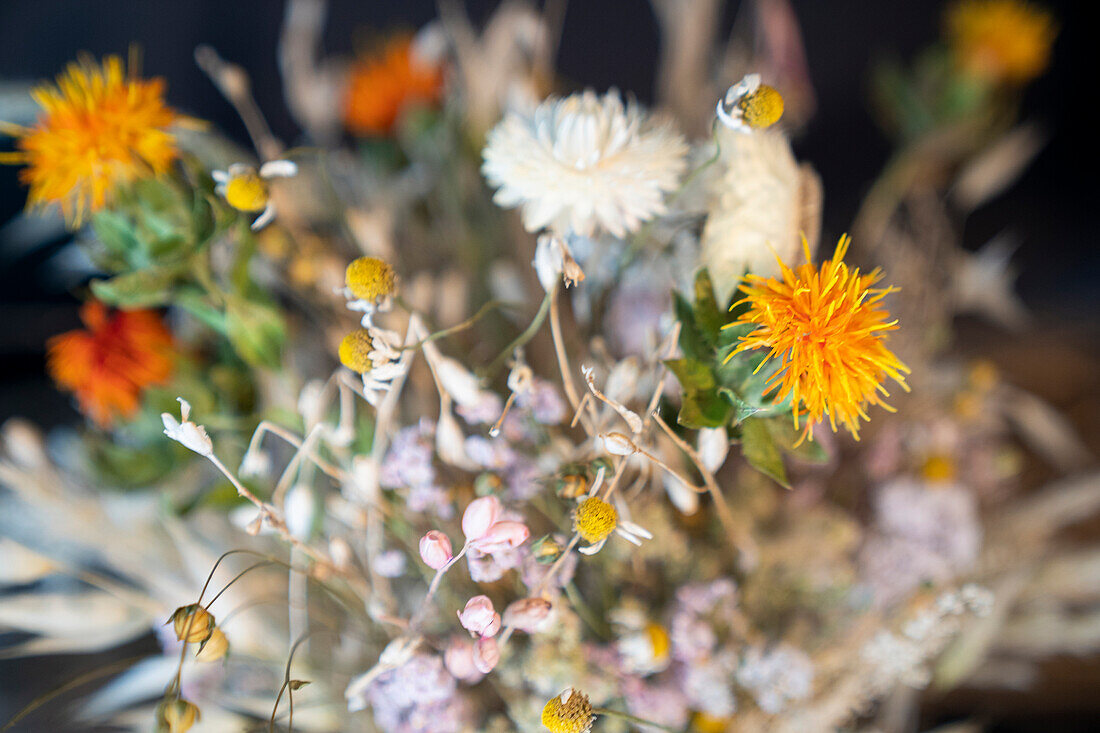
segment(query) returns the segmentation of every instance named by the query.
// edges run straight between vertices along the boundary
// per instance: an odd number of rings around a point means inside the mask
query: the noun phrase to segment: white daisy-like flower
[[[245,213],[260,213],[250,226],[255,231],[261,229],[273,220],[276,214],[275,206],[271,198],[268,181],[274,178],[291,177],[297,174],[298,168],[296,164],[287,160],[275,160],[264,163],[258,170],[252,166],[244,163],[233,163],[226,171],[216,170],[211,174],[216,183],[215,192],[222,196],[233,208]]]
[[[488,135],[482,171],[491,185],[498,189],[493,200],[503,208],[522,207],[523,223],[529,232],[548,228],[560,235],[571,233],[588,236],[601,229],[620,238],[665,211],[665,194],[675,189],[686,166],[687,144],[676,131],[654,123],[633,101],[625,105],[615,89],[600,97],[592,90],[562,98],[549,98],[530,113],[510,112]]]
[[[590,489],[580,500],[577,508],[574,513],[574,529],[589,545],[578,548],[578,552],[587,555],[593,555],[601,551],[611,534],[616,534],[636,546],[640,546],[643,540],[653,539],[653,535],[642,527],[621,517],[624,507],[614,505],[597,496],[604,477],[604,469],[600,467]]]

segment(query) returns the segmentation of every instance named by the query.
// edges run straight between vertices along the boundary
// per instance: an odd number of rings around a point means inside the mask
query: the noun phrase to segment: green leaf
[[[690,429],[714,428],[723,426],[728,423],[732,406],[714,390],[704,390],[702,391],[685,392],[678,418],[679,424]]]
[[[679,341],[680,347],[686,357],[694,359],[710,359],[712,350],[706,343],[698,329],[695,320],[694,311],[691,305],[680,293],[673,293],[675,315],[681,326]]]
[[[743,399],[735,392],[727,387],[718,387],[717,392],[733,406],[732,417],[734,424],[740,423],[749,417],[761,412],[762,408],[749,403]]]
[[[781,455],[766,421],[761,418],[753,417],[742,421],[742,453],[751,465],[786,488],[790,488]]]
[[[128,261],[140,246],[131,223],[125,216],[110,210],[103,210],[95,214],[92,220],[92,227],[96,237],[111,254]]]
[[[176,268],[149,268],[119,275],[107,280],[95,280],[91,282],[91,288],[96,297],[108,304],[123,308],[153,307],[163,305],[169,301],[171,294],[171,288],[178,275]]]
[[[676,376],[685,392],[713,389],[717,383],[709,366],[699,360],[687,358],[665,360],[665,364]]]
[[[721,328],[726,323],[726,316],[719,308],[711,279],[708,272],[705,268],[697,273],[694,285],[694,319],[699,332],[712,348],[717,345]]]
[[[240,356],[248,363],[254,366],[276,367],[280,364],[282,346],[286,336],[284,322],[278,311],[274,307],[235,297],[228,302],[226,310],[226,324],[227,336]]]

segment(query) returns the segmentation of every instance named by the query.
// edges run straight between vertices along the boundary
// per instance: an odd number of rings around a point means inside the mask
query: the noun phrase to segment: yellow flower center
[[[661,660],[668,657],[670,650],[670,636],[664,627],[659,624],[651,623],[647,625],[645,630],[650,642],[653,654],[654,660]]]
[[[592,708],[587,696],[575,689],[571,688],[546,703],[542,712],[541,719],[543,726],[553,733],[585,733],[590,730],[594,719]]]
[[[577,509],[575,515],[575,528],[582,538],[591,543],[596,543],[605,539],[616,528],[618,519],[616,509],[611,504],[596,497],[588,497]]]
[[[760,85],[756,91],[743,97],[738,103],[744,118],[751,127],[759,129],[770,127],[780,119],[784,110],[784,101],[781,95],[775,88],[765,85]]]
[[[232,176],[226,184],[225,195],[226,201],[234,208],[243,212],[257,212],[265,209],[269,199],[269,190],[267,182],[254,171],[250,171],[238,175]]]
[[[731,721],[727,718],[723,718],[712,716],[702,712],[697,712],[693,717],[691,726],[691,730],[700,733],[724,733],[727,729]]]
[[[576,473],[566,475],[561,478],[559,486],[559,494],[562,498],[573,499],[580,497],[588,491],[588,483],[587,478],[582,474]]]
[[[370,371],[373,366],[370,356],[372,349],[372,339],[368,329],[358,329],[346,335],[339,346],[339,359],[344,366],[360,374]]]
[[[348,265],[345,278],[347,287],[357,299],[372,301],[384,297],[393,293],[396,286],[396,278],[393,268],[383,260],[372,257],[360,257]]]

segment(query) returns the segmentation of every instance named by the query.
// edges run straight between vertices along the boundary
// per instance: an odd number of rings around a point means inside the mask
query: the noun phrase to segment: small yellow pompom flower
[[[164,102],[165,83],[161,79],[142,80],[116,56],[107,56],[100,65],[88,56],[70,65],[55,83],[38,86],[30,93],[42,111],[34,127],[0,124],[0,130],[16,137],[16,152],[0,156],[0,161],[26,164],[19,178],[29,186],[28,207],[58,206],[67,222],[78,227],[86,217],[107,205],[118,186],[145,176],[165,174],[179,154],[174,136],[168,131],[178,117]]]
[[[342,364],[353,371],[360,374],[368,372],[372,369],[373,365],[370,355],[373,349],[373,341],[369,330],[360,328],[346,335],[339,346],[339,358]]]
[[[576,509],[574,521],[575,528],[582,538],[590,543],[597,543],[607,538],[615,529],[618,523],[618,514],[614,506],[598,497],[593,496],[584,500]]]
[[[249,168],[242,172],[229,178],[225,185],[225,200],[234,208],[245,213],[254,213],[262,211],[267,207],[270,196],[270,191],[267,181],[262,178],[255,169]]]
[[[361,257],[348,264],[345,277],[347,287],[354,297],[362,300],[375,301],[390,295],[396,290],[396,276],[392,267],[383,260],[372,257]]]
[[[588,697],[574,688],[569,688],[547,702],[542,711],[541,720],[544,727],[553,733],[586,733],[590,731],[595,717]]]
[[[880,397],[889,396],[882,384],[888,376],[907,389],[904,375],[910,371],[884,344],[884,332],[897,329],[897,321],[890,321],[880,302],[890,290],[870,287],[882,277],[878,270],[866,275],[842,262],[851,239],[842,236],[832,259],[824,261],[819,269],[810,262],[809,244],[803,243],[807,262],[795,271],[779,260],[783,280],[748,275],[741,289],[747,296],[732,307],[747,303],[748,310],[724,329],[749,323],[758,327],[742,338],[726,360],[745,350],[766,348],[770,351],[758,370],[776,356],[781,357],[781,368],[768,380],[765,394],[775,391],[775,400],[782,401],[791,395],[794,424],[797,430],[803,417],[807,420],[803,436],[812,439],[813,426],[826,415],[834,432],[840,422],[858,439],[858,419],[868,419],[864,408],[870,403],[887,407]]]
[[[661,624],[651,623],[644,628],[652,649],[653,657],[657,660],[661,660],[665,659],[669,656],[671,644],[669,633]]]
[[[780,93],[773,87],[761,84],[754,93],[745,95],[738,103],[744,119],[751,127],[758,129],[764,129],[778,122],[784,112],[784,100]]]
[[[955,462],[950,456],[943,454],[934,454],[928,456],[921,467],[921,476],[927,481],[933,483],[942,483],[951,481],[955,478],[956,472],[956,467]]]
[[[1040,75],[1049,64],[1051,47],[1057,34],[1057,28],[1053,16],[1045,9],[1022,0],[960,0],[948,9],[945,22],[952,51],[959,66],[967,72],[992,82],[1024,83]]]
[[[175,611],[170,620],[173,624],[174,630],[178,640],[190,643],[196,643],[203,642],[210,638],[215,626],[215,619],[209,612],[198,606],[193,604],[188,606],[180,607]]]

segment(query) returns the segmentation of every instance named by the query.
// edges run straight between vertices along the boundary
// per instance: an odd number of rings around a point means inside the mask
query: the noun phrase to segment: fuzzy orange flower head
[[[17,151],[2,157],[4,162],[26,164],[20,179],[29,186],[28,207],[58,206],[68,223],[78,227],[87,215],[105,207],[117,186],[151,174],[164,174],[178,155],[174,136],[167,130],[178,117],[164,102],[164,80],[142,80],[127,72],[118,56],[109,56],[100,64],[87,57],[69,65],[53,84],[43,84],[31,92],[42,111],[35,125],[28,128],[4,124],[3,131],[15,135]]]
[[[878,269],[865,276],[842,261],[851,239],[842,236],[832,259],[824,261],[819,269],[812,263],[808,245],[803,241],[807,262],[794,271],[780,260],[782,280],[749,275],[740,287],[750,308],[726,328],[749,323],[757,327],[741,339],[726,361],[745,350],[766,348],[770,350],[758,370],[778,355],[782,364],[767,383],[765,394],[776,390],[775,399],[781,402],[791,395],[794,424],[797,430],[803,417],[807,422],[802,436],[812,438],[813,426],[827,416],[834,433],[841,422],[858,440],[859,419],[868,419],[864,408],[870,404],[888,406],[880,398],[889,396],[883,385],[888,376],[908,391],[904,375],[910,371],[885,345],[884,333],[898,328],[880,303],[891,288],[876,289],[871,286],[882,277]]]
[[[948,9],[945,20],[947,32],[956,61],[967,72],[992,82],[1023,83],[1035,78],[1045,70],[1049,63],[1051,50],[1057,31],[1056,23],[1051,13],[1042,7],[1020,0],[960,0]]]
[[[47,369],[55,381],[62,387],[74,393],[82,411],[100,427],[109,428],[117,417],[131,417],[138,409],[142,393],[147,387],[166,382],[173,372],[173,341],[170,333],[156,313],[150,310],[110,311],[102,302],[92,300],[81,308],[81,317],[86,327],[55,336],[47,344]]]
[[[442,66],[418,52],[411,36],[403,35],[390,40],[378,54],[359,60],[351,69],[345,102],[344,117],[346,126],[352,133],[364,135],[390,135],[402,114],[409,109],[418,106],[433,106],[438,104],[442,91]]]

